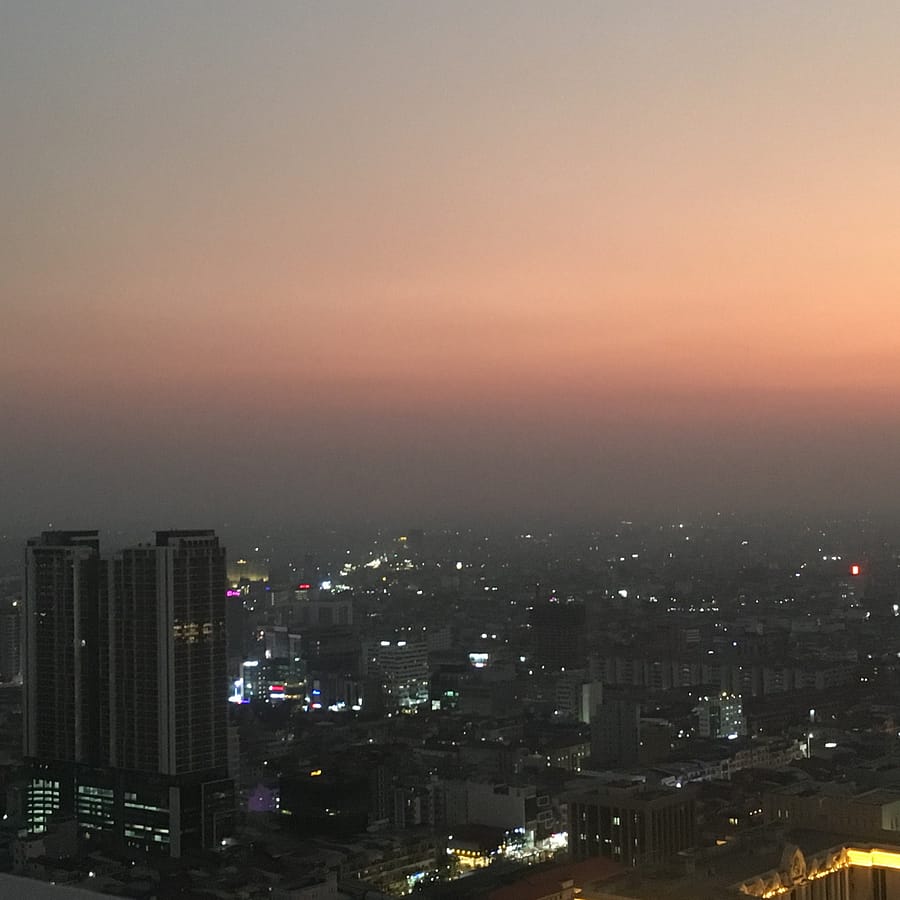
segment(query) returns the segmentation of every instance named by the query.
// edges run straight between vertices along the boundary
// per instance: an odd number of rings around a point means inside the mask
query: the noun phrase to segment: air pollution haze
[[[6,529],[128,521],[204,524],[242,516],[274,521],[583,519],[666,510],[890,510],[896,508],[900,378],[900,125],[895,108],[900,79],[900,13],[894,3],[583,3],[325,4],[220,2],[129,4],[89,1],[4,4],[0,11],[3,217],[0,238],[0,522]]]

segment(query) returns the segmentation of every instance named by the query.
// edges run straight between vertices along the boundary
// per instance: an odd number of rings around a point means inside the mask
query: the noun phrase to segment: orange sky
[[[127,515],[135,505],[215,518],[229,506],[211,497],[218,478],[235,484],[233,506],[279,504],[285,482],[313,514],[334,507],[413,517],[445,504],[455,515],[482,514],[485,489],[495,492],[490,508],[560,516],[569,503],[627,506],[890,503],[900,378],[900,118],[898,114],[900,12],[892,3],[618,3],[298,4],[293,2],[126,5],[91,1],[6,5],[0,15],[3,210],[0,237],[0,408],[8,427],[0,468],[12,517]],[[522,482],[552,484],[532,503],[522,498]],[[381,486],[360,501],[360,466]],[[853,485],[831,496],[817,475]],[[95,493],[110,480],[118,486],[100,503]]]

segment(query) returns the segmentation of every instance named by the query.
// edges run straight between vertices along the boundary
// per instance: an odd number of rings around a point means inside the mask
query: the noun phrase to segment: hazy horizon
[[[895,463],[900,442],[900,268],[900,126],[893,106],[900,80],[900,12],[894,4],[587,3],[313,4],[38,2],[0,5],[0,64],[4,209],[0,257],[0,528],[24,532],[59,526],[212,525],[223,522],[558,523],[736,510],[752,514],[892,512],[898,508]]]

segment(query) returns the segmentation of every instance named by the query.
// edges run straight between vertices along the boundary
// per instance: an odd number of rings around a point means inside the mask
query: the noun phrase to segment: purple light
[[[226,597],[237,597],[241,596],[241,590],[229,589],[226,592]]]

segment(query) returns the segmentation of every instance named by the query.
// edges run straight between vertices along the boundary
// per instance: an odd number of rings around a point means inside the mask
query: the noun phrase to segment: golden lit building
[[[900,845],[880,844],[851,840],[806,852],[794,843],[777,845],[771,840],[774,835],[757,832],[753,840],[736,848],[721,848],[683,855],[681,872],[676,865],[644,871],[633,870],[595,885],[585,884],[577,900],[742,900],[893,900],[900,897]],[[806,832],[806,839],[813,843],[827,836]],[[767,859],[771,868],[761,871],[757,867]]]
[[[786,847],[780,864],[777,868],[753,877],[734,886],[733,892],[739,896],[785,900],[887,900],[900,896],[900,847],[865,845],[854,842],[834,847],[807,857],[796,845]]]

